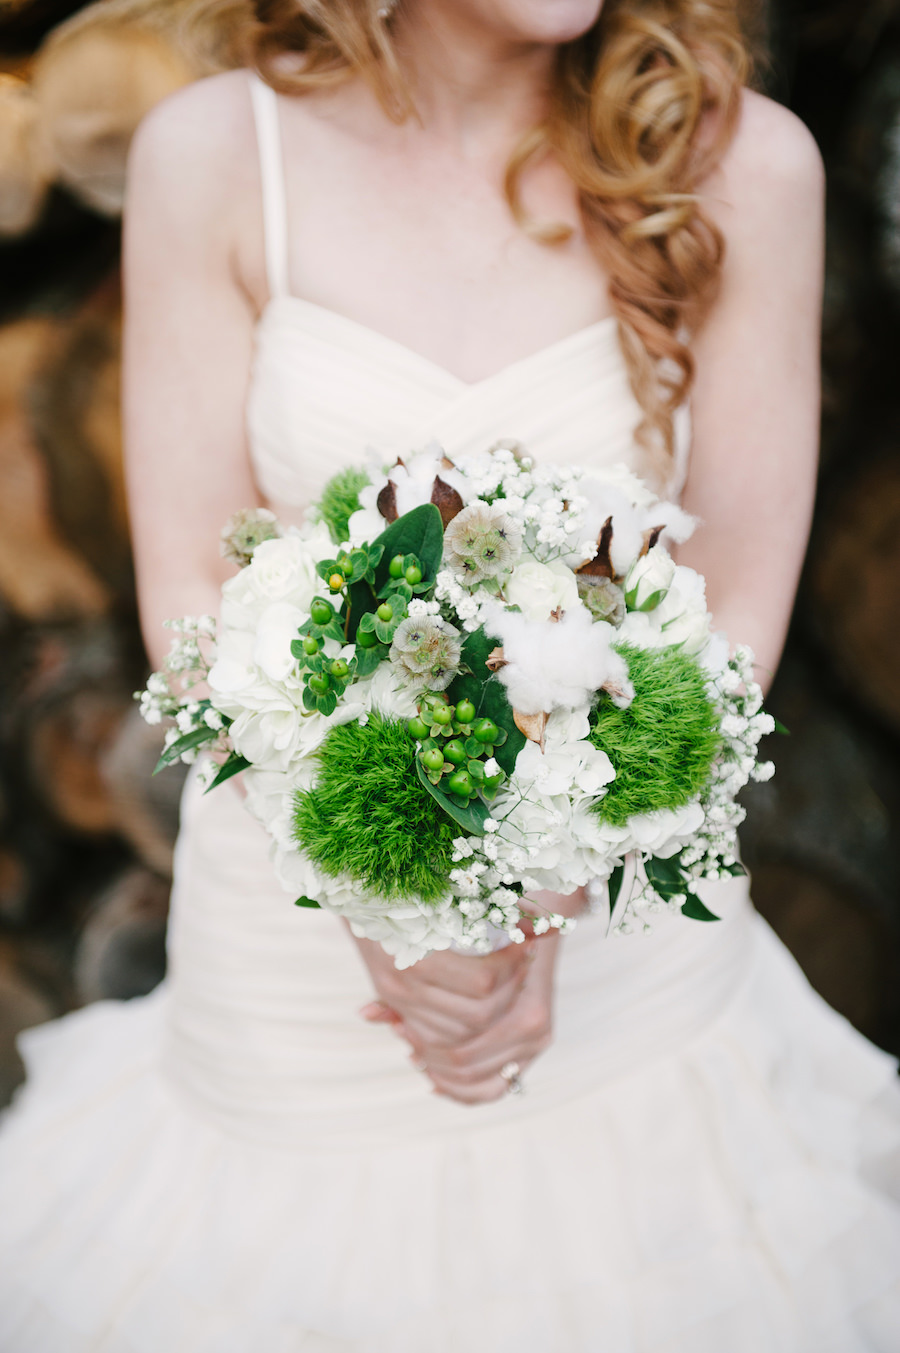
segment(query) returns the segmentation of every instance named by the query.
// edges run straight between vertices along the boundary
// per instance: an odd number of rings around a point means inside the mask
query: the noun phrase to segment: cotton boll
[[[675,543],[682,544],[691,537],[698,523],[696,518],[687,513],[679,506],[671,502],[660,501],[645,509],[638,516],[644,530],[662,526],[667,537]]]
[[[593,623],[590,614],[580,605],[566,612],[559,622],[546,621],[536,622],[497,606],[487,608],[486,629],[501,638],[506,665],[499,671],[499,678],[506,688],[511,705],[523,714],[548,713],[557,708],[577,708],[589,701],[594,692],[609,683],[628,688],[628,670],[624,659],[611,648],[618,631],[604,622]]]
[[[617,488],[629,502],[640,509],[656,501],[656,496],[646,483],[637,476],[622,462],[617,462],[610,466],[606,466],[601,470],[586,471],[579,482],[579,489],[583,492],[586,485],[596,485]]]
[[[596,542],[606,521],[611,517],[613,532],[609,556],[618,575],[624,574],[638,555],[643,543],[643,530],[635,507],[622,490],[616,486],[597,481],[587,480],[578,487],[587,501],[581,533]]]

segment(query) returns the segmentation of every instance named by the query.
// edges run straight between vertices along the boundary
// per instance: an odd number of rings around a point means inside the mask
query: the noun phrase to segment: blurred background
[[[119,416],[119,224],[128,142],[141,116],[172,89],[240,62],[240,39],[250,0],[0,0],[0,1105],[23,1075],[13,1041],[18,1030],[99,998],[127,999],[150,991],[165,973],[164,937],[181,772],[173,769],[151,780],[160,738],[139,719],[132,697],[147,672],[136,619],[122,474]],[[743,850],[754,875],[754,899],[826,998],[879,1045],[900,1051],[900,0],[744,0],[748,32],[761,57],[758,84],[802,117],[818,140],[829,172],[829,240],[823,352],[823,452],[816,522],[788,646],[768,705],[791,732],[767,750],[778,762],[777,778],[749,794]]]

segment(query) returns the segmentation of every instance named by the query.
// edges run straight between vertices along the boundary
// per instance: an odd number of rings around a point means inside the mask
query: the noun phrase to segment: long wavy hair
[[[568,238],[566,229],[530,219],[522,206],[521,181],[529,166],[542,155],[553,154],[576,186],[586,233],[606,273],[633,391],[644,415],[637,434],[657,472],[664,474],[674,447],[674,413],[690,392],[695,368],[688,341],[702,322],[716,294],[724,253],[722,233],[705,217],[696,187],[720,158],[733,133],[750,64],[738,14],[738,0],[606,0],[597,22],[585,35],[559,47],[545,121],[528,133],[514,150],[506,174],[506,195],[520,226],[551,246]],[[333,86],[356,74],[368,81],[389,115],[400,122],[415,110],[392,37],[393,19],[379,13],[379,0],[255,0],[256,21],[251,40],[251,60],[262,77],[281,92],[297,94]],[[283,57],[302,53],[302,61],[287,67]]]

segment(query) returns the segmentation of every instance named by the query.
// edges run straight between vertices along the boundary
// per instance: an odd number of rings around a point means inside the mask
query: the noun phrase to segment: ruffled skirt
[[[900,1103],[891,1059],[875,1050],[811,991],[790,956],[758,917],[753,917],[747,975],[715,1019],[662,1056],[620,1069],[575,1097],[506,1100],[500,1111],[458,1110],[440,1128],[366,1143],[366,1131],[331,1148],[322,1140],[264,1145],[245,1139],[189,1099],[163,1068],[172,993],[166,986],[129,1005],[98,1004],[24,1036],[29,1079],[0,1131],[0,1349],[8,1353],[513,1353],[896,1353],[900,1345],[900,1211],[884,1190],[900,1141]]]

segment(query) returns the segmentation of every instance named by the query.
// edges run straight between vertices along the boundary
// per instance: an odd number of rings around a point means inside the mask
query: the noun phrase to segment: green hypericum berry
[[[499,730],[496,724],[491,720],[487,718],[482,718],[475,726],[473,730],[473,734],[475,738],[479,743],[486,744],[492,743],[497,737]]]
[[[384,601],[378,608],[376,613],[378,618],[385,623],[389,622],[394,616],[393,608],[390,603]]]
[[[323,626],[328,624],[334,616],[334,608],[330,601],[320,597],[315,597],[312,602],[310,608],[310,617],[315,624]]]
[[[444,757],[455,765],[461,765],[467,758],[465,748],[461,741],[455,739],[447,743],[443,750]]]
[[[423,740],[428,736],[429,728],[427,724],[419,717],[415,717],[409,720],[408,725],[409,731],[413,737],[419,740]]]
[[[323,695],[328,692],[330,684],[326,676],[317,674],[313,674],[308,679],[308,685],[310,690],[317,695]]]
[[[444,757],[441,750],[435,748],[424,752],[422,755],[422,762],[426,769],[434,773],[442,770],[444,763]]]
[[[468,700],[463,700],[458,703],[456,710],[456,718],[459,723],[464,724],[469,724],[474,720],[476,712],[474,704]]]
[[[309,656],[313,656],[318,653],[320,645],[318,640],[312,636],[306,636],[303,641],[303,648],[305,653]]]
[[[452,708],[448,705],[442,704],[433,709],[432,714],[432,718],[433,722],[441,726],[446,726],[452,722],[453,714]]]
[[[334,592],[340,591],[345,586],[345,577],[339,572],[334,572],[329,577],[327,581],[330,589]]]
[[[391,559],[388,568],[390,578],[399,579],[404,575],[404,556],[398,554]]]
[[[447,783],[448,790],[455,795],[468,798],[471,794],[473,790],[473,781],[467,770],[458,770],[449,776]]]
[[[356,638],[356,643],[360,648],[369,649],[373,647],[379,642],[376,635],[373,631],[366,631],[358,630]]]
[[[347,677],[349,673],[349,668],[347,662],[342,659],[336,659],[331,664],[330,671],[333,676],[339,679],[343,679]]]
[[[405,570],[405,579],[408,584],[413,587],[422,582],[422,570],[416,566],[412,565]]]

